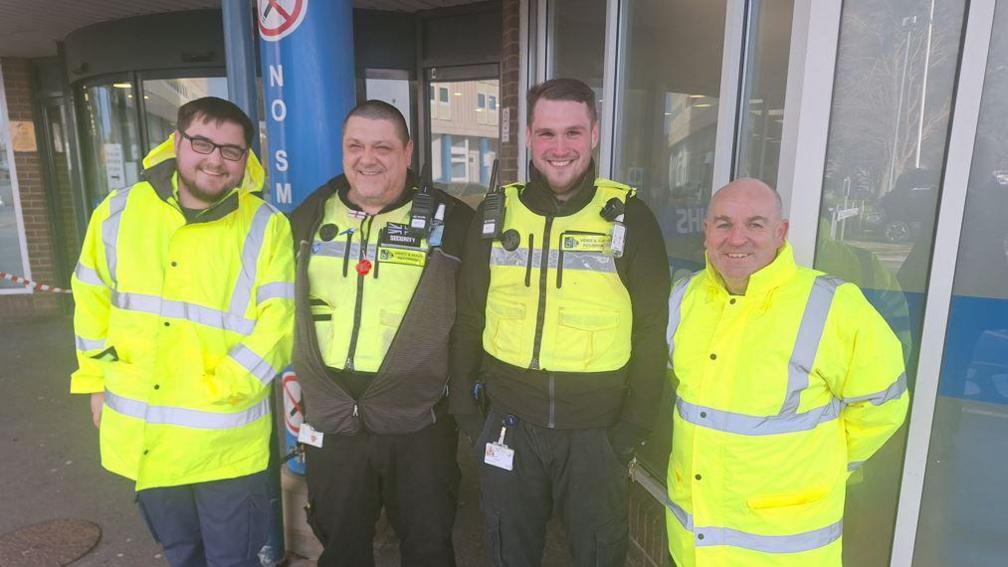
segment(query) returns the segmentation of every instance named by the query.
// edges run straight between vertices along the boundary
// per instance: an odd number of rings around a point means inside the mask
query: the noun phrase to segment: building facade
[[[602,123],[597,173],[633,184],[656,213],[666,239],[670,268],[677,277],[703,266],[702,223],[712,192],[735,177],[755,176],[776,187],[783,197],[798,261],[858,283],[904,342],[913,404],[906,426],[850,481],[845,526],[845,565],[1001,565],[1008,550],[1008,496],[1001,487],[1008,456],[1008,226],[1008,101],[1008,38],[1008,0],[502,0],[423,10],[412,2],[359,2],[354,22],[358,97],[384,98],[405,111],[415,142],[415,164],[429,164],[433,181],[474,204],[479,201],[497,159],[501,183],[527,175],[524,91],[533,83],[560,76],[581,78],[596,91]],[[121,50],[115,20],[87,26],[61,37],[57,55],[3,57],[0,142],[0,271],[65,287],[89,211],[109,189],[135,181],[141,156],[169,132],[177,105],[203,94],[227,95],[219,12],[216,23],[194,29],[183,14],[158,14],[129,24],[190,31],[182,42]],[[662,510],[673,393],[669,387],[656,435],[633,470],[633,564],[660,565],[666,561]],[[69,307],[67,299],[0,280],[0,318],[46,317]]]

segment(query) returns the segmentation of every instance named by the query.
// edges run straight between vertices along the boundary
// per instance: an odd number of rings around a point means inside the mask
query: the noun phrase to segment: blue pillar
[[[353,32],[353,12],[351,0],[308,1],[304,0],[258,0],[258,15],[269,154],[264,161],[269,165],[270,179],[268,193],[272,202],[284,211],[291,211],[307,196],[326,181],[342,172],[341,125],[346,113],[356,104]]]
[[[441,150],[442,176],[441,182],[448,183],[452,181],[452,136],[449,134],[441,134]]]
[[[227,75],[228,98],[243,110],[250,118],[254,126],[255,133],[252,142],[253,152],[260,154],[258,130],[259,125],[255,57],[253,13],[250,4],[247,0],[221,0]]]
[[[489,143],[487,137],[480,137],[479,142],[479,163],[478,165],[480,173],[480,185],[487,185],[489,182],[490,168],[487,164],[485,157],[489,152]]]

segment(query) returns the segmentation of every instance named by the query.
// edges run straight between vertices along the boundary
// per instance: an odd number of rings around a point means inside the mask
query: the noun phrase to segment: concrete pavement
[[[69,317],[7,325],[0,335],[0,399],[5,406],[0,413],[0,535],[43,520],[59,518],[84,518],[100,525],[103,535],[96,548],[73,565],[83,567],[133,567],[165,565],[158,545],[152,540],[136,510],[132,483],[103,470],[99,463],[97,432],[92,425],[87,397],[68,394],[69,375],[75,367],[72,326]],[[481,514],[479,510],[475,462],[470,451],[462,450],[460,454],[463,476],[455,535],[455,542],[459,567],[480,567],[486,565]],[[555,521],[551,526],[544,567],[570,565],[560,528]],[[394,535],[385,530],[376,541],[376,556],[379,567],[390,567],[400,564]],[[309,565],[309,561],[298,561],[296,565]]]

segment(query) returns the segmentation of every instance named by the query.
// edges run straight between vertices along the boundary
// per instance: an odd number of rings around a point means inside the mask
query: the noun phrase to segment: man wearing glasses
[[[257,554],[266,543],[269,509],[266,479],[271,423],[268,394],[274,374],[290,362],[293,319],[293,257],[289,224],[284,216],[252,193],[263,186],[263,169],[249,147],[253,132],[252,122],[238,107],[222,99],[207,97],[184,104],[178,111],[177,132],[144,158],[143,182],[111,192],[92,215],[72,284],[76,305],[74,321],[79,368],[71,377],[71,393],[90,394],[93,422],[100,430],[102,466],[135,481],[140,511],[172,566],[208,565],[259,566]]]

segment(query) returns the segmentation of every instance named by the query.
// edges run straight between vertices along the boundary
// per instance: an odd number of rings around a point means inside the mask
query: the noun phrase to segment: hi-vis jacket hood
[[[188,221],[173,189],[176,170],[171,138],[145,157],[144,181],[112,192],[93,212],[72,282],[76,306],[74,320],[79,368],[71,376],[71,393],[104,393],[100,436],[103,467],[136,481],[137,490],[238,477],[264,470],[269,457],[268,440],[271,427],[268,395],[272,379],[290,362],[293,325],[293,257],[289,224],[284,215],[252,193],[260,188],[264,171],[250,151],[242,185]]]
[[[262,189],[265,177],[264,169],[254,152],[249,150],[247,154],[245,173],[242,182],[234,191],[241,193],[250,193],[257,192]],[[153,149],[143,158],[142,162],[145,172],[153,171],[158,164],[175,159],[175,152],[174,135],[171,135],[163,142]]]

